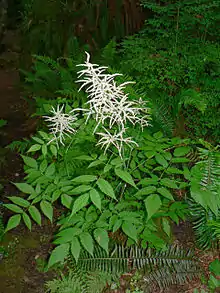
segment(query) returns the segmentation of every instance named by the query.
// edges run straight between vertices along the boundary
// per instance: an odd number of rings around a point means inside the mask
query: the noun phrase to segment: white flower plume
[[[115,81],[115,77],[123,75],[118,73],[112,74],[104,73],[108,67],[104,67],[90,63],[90,55],[86,52],[87,57],[85,63],[77,65],[78,66],[84,67],[84,69],[78,72],[78,78],[77,82],[82,84],[79,90],[85,89],[85,91],[88,95],[88,100],[83,109],[74,109],[68,114],[63,113],[64,105],[60,108],[58,105],[56,110],[52,108],[52,116],[46,116],[44,117],[49,124],[50,131],[54,137],[50,142],[55,140],[63,145],[65,137],[75,133],[77,131],[73,128],[73,124],[77,119],[77,111],[83,111],[87,116],[86,123],[90,118],[94,118],[96,122],[94,132],[95,134],[98,128],[102,128],[103,132],[96,133],[101,137],[97,144],[104,148],[105,148],[105,153],[111,145],[115,146],[118,151],[120,156],[122,156],[124,144],[130,147],[137,144],[131,137],[126,137],[126,131],[130,124],[133,125],[139,125],[142,129],[149,125],[150,116],[149,115],[149,109],[146,105],[147,102],[140,100],[129,100],[129,96],[123,91],[128,84],[132,84],[135,83],[130,81],[117,85]]]
[[[73,123],[77,120],[77,114],[66,114],[63,112],[64,106],[63,104],[60,109],[60,106],[58,105],[56,109],[53,106],[51,111],[52,115],[53,116],[44,116],[45,120],[50,123],[47,125],[50,129],[51,134],[53,134],[53,138],[49,143],[55,140],[63,145],[64,145],[65,136],[70,136],[70,134],[75,134],[76,130],[72,127]]]
[[[88,101],[89,109],[86,114],[88,115],[87,120],[92,116],[94,117],[97,123],[94,132],[95,132],[100,125],[104,127],[108,125],[108,131],[104,128],[105,133],[99,133],[102,137],[97,145],[105,146],[105,152],[111,144],[115,146],[121,154],[123,144],[135,143],[131,138],[124,137],[126,133],[126,128],[128,123],[135,125],[137,124],[141,126],[142,130],[145,126],[149,126],[149,108],[146,107],[146,102],[140,99],[137,101],[133,101],[129,100],[128,94],[124,94],[123,90],[127,85],[135,82],[125,82],[116,86],[115,77],[122,75],[118,73],[114,74],[105,74],[104,72],[109,67],[100,67],[99,65],[90,63],[90,55],[86,51],[87,58],[85,63],[77,65],[85,67],[86,68],[78,72],[78,78],[77,82],[82,84],[79,91],[84,88],[86,93],[88,93]],[[112,134],[109,131],[116,127],[117,131]]]
[[[85,87],[88,94],[89,101],[86,103],[90,105],[89,106],[88,118],[92,115],[94,115],[97,122],[97,128],[100,124],[104,125],[108,122],[109,129],[116,125],[121,129],[125,129],[127,123],[129,122],[133,124],[141,124],[141,126],[148,126],[149,116],[147,107],[138,101],[129,101],[128,96],[123,91],[126,85],[134,83],[129,81],[121,84],[117,86],[114,80],[115,77],[123,74],[106,74],[102,73],[108,68],[106,67],[99,67],[99,65],[90,63],[90,56],[86,51],[87,59],[85,64],[81,64],[76,66],[83,66],[87,68],[78,72],[80,78],[84,75],[84,79],[79,79],[77,82],[82,83],[80,90]],[[146,114],[143,117],[143,112]]]

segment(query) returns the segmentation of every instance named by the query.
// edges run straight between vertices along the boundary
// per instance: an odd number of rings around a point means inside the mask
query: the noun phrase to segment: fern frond
[[[218,227],[220,227],[220,209],[217,217],[210,209],[206,209],[199,204],[191,200],[187,203],[189,204],[190,212],[196,239],[199,248],[204,249],[216,248],[218,244],[220,236],[220,228],[218,233]],[[215,225],[211,225],[210,223],[214,223],[218,224],[216,226],[217,230],[215,229]]]
[[[11,142],[8,146],[7,144],[7,148],[11,150],[11,151],[15,151],[21,154],[24,154],[26,151],[31,145],[31,144],[30,140],[26,139],[21,140],[23,141],[15,141]]]
[[[33,56],[36,60],[40,61],[45,64],[50,68],[54,70],[59,70],[60,68],[60,66],[58,62],[51,58],[47,56],[33,55]]]
[[[219,179],[220,173],[220,153],[218,152],[210,152],[208,151],[207,155],[206,152],[201,154],[201,155],[205,156],[205,160],[202,161],[198,163],[200,165],[201,175],[200,184],[204,187],[206,187],[210,189],[211,190],[216,190],[220,185]]]
[[[152,111],[153,123],[154,121],[157,127],[158,124],[158,127],[162,130],[165,135],[171,136],[174,130],[175,123],[171,113],[168,106],[163,102],[160,100],[155,100],[151,101],[151,107]]]
[[[59,279],[55,279],[46,283],[46,288],[48,293],[98,293],[102,292],[105,287],[107,282],[111,282],[112,278],[110,274],[107,273],[94,271],[89,273],[80,269],[76,268],[74,269],[70,269],[68,275],[64,277],[63,273]]]
[[[179,264],[179,263],[175,264],[172,270],[170,268],[166,267],[158,269],[154,271],[145,277],[144,276],[145,285],[147,292],[153,292],[152,288],[154,284],[155,285],[158,286],[161,290],[170,287],[171,285],[178,284],[180,285],[185,283],[190,280],[194,279],[199,276],[198,275],[198,268],[196,265],[195,267],[191,266],[190,270],[184,266],[184,263]]]
[[[212,221],[208,222],[208,226],[209,226],[213,229],[213,233],[217,240],[220,242],[220,216],[218,220],[219,221]]]
[[[94,258],[85,251],[82,252],[79,258],[77,265],[78,268],[88,271],[94,271],[99,270],[104,272],[108,272],[114,275],[115,274],[124,273],[134,269],[142,270],[147,271],[151,271],[155,268],[162,267],[175,268],[175,265],[179,264],[185,267],[186,272],[196,265],[193,254],[190,250],[186,251],[177,246],[173,246],[169,247],[167,251],[156,251],[149,249],[144,249],[137,246],[125,247],[121,245],[117,245],[109,254],[109,255],[101,248],[99,246],[95,247],[94,254]]]

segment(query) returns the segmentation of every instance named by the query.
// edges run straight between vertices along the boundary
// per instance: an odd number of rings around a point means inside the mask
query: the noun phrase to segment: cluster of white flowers
[[[46,117],[51,123],[51,131],[55,136],[55,140],[58,134],[58,138],[62,143],[64,134],[73,133],[76,131],[69,125],[77,119],[75,113],[79,110],[83,110],[87,116],[86,123],[92,116],[96,121],[96,125],[94,132],[95,134],[99,127],[102,127],[102,132],[96,133],[101,136],[101,138],[98,143],[102,148],[105,147],[105,153],[112,144],[116,147],[121,157],[122,155],[123,145],[126,144],[131,147],[133,144],[138,145],[130,137],[126,137],[126,127],[129,122],[133,125],[139,124],[142,128],[149,125],[149,110],[146,106],[146,102],[140,99],[137,101],[130,101],[128,95],[123,92],[123,89],[128,85],[135,82],[127,82],[117,85],[114,79],[122,74],[108,74],[104,73],[107,67],[100,67],[99,65],[90,63],[90,56],[86,51],[87,58],[85,63],[77,65],[86,68],[78,72],[78,78],[77,82],[82,84],[79,91],[85,88],[86,93],[88,93],[88,101],[86,104],[89,108],[89,109],[85,106],[85,109],[73,109],[69,115],[61,113],[63,109],[53,110],[54,117]]]
[[[59,141],[63,146],[64,144],[65,136],[70,136],[70,134],[75,134],[76,130],[72,127],[74,122],[77,120],[77,114],[71,115],[73,114],[66,114],[63,112],[64,106],[63,104],[61,108],[58,104],[57,108],[56,110],[53,106],[51,111],[52,115],[53,116],[44,116],[45,120],[50,123],[48,125],[50,131],[53,135],[53,139],[49,141],[49,143],[55,140],[58,142]]]
[[[79,90],[86,87],[86,91],[88,94],[88,101],[89,107],[88,118],[92,115],[94,116],[97,122],[97,129],[100,124],[104,125],[108,122],[108,128],[112,130],[112,127],[116,125],[120,130],[125,130],[127,122],[130,122],[134,125],[138,123],[142,126],[140,127],[148,126],[149,117],[148,113],[148,109],[145,104],[141,99],[138,101],[129,101],[128,94],[123,93],[123,89],[129,84],[133,84],[135,82],[126,82],[121,84],[117,86],[114,80],[115,77],[123,74],[106,74],[102,73],[108,68],[106,67],[99,67],[99,65],[90,63],[90,56],[86,51],[87,59],[85,64],[80,64],[76,66],[82,66],[87,68],[78,72],[80,79],[83,75],[85,77],[77,81],[82,84]]]

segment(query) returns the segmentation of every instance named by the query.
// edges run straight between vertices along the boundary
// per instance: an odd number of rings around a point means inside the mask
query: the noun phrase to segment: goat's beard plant
[[[73,109],[67,114],[63,113],[63,105],[61,109],[58,106],[57,110],[53,109],[51,117],[46,116],[45,118],[49,123],[50,131],[54,137],[51,141],[56,140],[56,142],[64,145],[64,137],[67,136],[74,135],[77,131],[72,127],[77,120],[77,116],[79,111],[83,112],[86,117],[85,123],[87,123],[89,119],[94,119],[96,123],[93,133],[98,135],[100,138],[97,145],[104,149],[104,154],[112,145],[116,148],[120,157],[123,158],[124,148],[126,146],[132,148],[139,145],[133,139],[132,137],[127,136],[127,132],[130,123],[133,127],[137,125],[143,130],[144,127],[149,126],[150,116],[148,107],[146,107],[146,102],[141,99],[134,101],[129,100],[128,94],[125,94],[123,90],[128,84],[132,84],[134,82],[125,82],[119,85],[117,85],[114,79],[122,74],[108,74],[104,73],[107,67],[100,67],[99,65],[90,63],[90,55],[86,52],[87,58],[86,63],[77,65],[86,68],[78,72],[78,79],[76,82],[82,84],[79,91],[85,88],[85,91],[88,95],[88,100],[85,104],[85,108],[79,108]]]

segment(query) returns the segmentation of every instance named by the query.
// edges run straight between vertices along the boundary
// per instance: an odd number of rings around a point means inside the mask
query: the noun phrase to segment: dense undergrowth
[[[220,164],[219,140],[220,106],[220,56],[219,43],[220,3],[214,0],[186,1],[142,1],[142,7],[148,16],[143,27],[135,34],[129,36],[123,25],[116,25],[117,36],[111,25],[118,17],[109,16],[103,6],[93,5],[86,1],[77,18],[70,13],[71,1],[64,4],[59,1],[33,1],[24,1],[21,29],[26,33],[23,38],[24,52],[30,51],[33,55],[31,68],[21,68],[26,95],[35,109],[34,117],[39,121],[35,136],[23,142],[13,142],[10,147],[19,151],[24,162],[25,182],[14,183],[20,192],[21,196],[10,196],[4,206],[14,213],[8,221],[5,232],[15,228],[22,222],[31,230],[34,223],[41,225],[43,216],[55,223],[57,230],[54,236],[53,249],[48,259],[47,270],[61,263],[64,267],[62,278],[47,283],[48,292],[102,292],[106,285],[114,283],[123,273],[140,270],[140,292],[155,292],[155,284],[163,289],[173,284],[180,284],[202,275],[201,266],[191,250],[174,245],[173,225],[187,220],[191,222],[195,236],[195,246],[201,249],[218,249],[220,237]],[[94,8],[101,8],[95,22],[97,28],[93,43],[83,40],[90,34],[77,36],[76,29],[81,13],[88,11],[87,23],[88,27],[94,22]],[[214,292],[220,282],[216,277],[220,271],[218,259],[210,265],[211,276],[202,292]],[[53,217],[57,209],[62,210],[61,218]],[[66,16],[64,23],[56,21]],[[124,9],[127,2],[122,2]],[[106,22],[107,14],[110,20]]]

